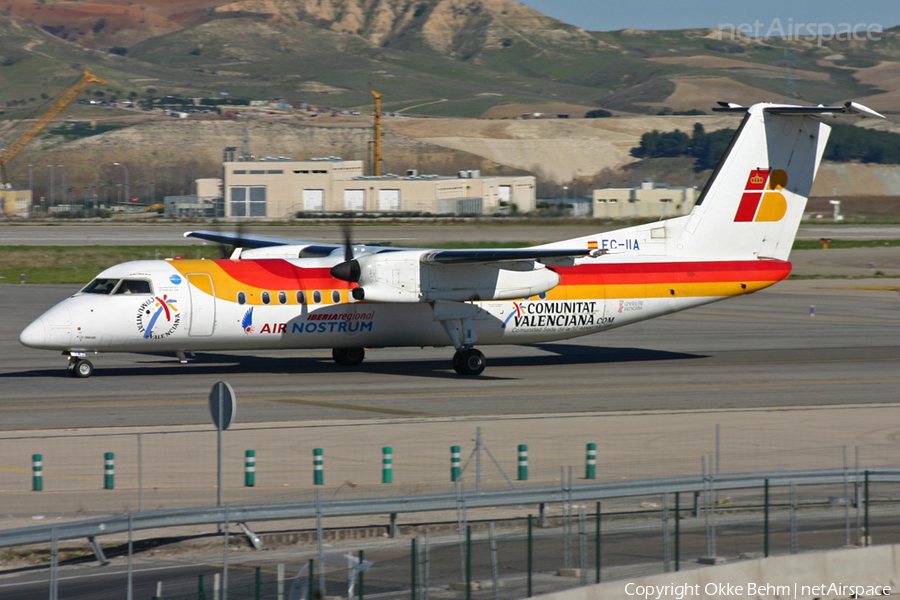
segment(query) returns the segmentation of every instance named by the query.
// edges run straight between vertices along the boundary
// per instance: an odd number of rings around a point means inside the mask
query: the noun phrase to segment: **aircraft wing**
[[[585,256],[590,254],[591,250],[587,248],[573,249],[524,249],[466,249],[434,250],[421,255],[420,262],[427,264],[464,264],[487,263],[532,260]]]
[[[193,237],[217,243],[250,249],[280,246],[294,246],[306,244],[293,240],[288,240],[241,234],[236,234],[224,232],[204,231],[187,231],[183,237]],[[338,244],[308,243],[303,253],[309,256],[327,256],[335,250],[344,247]]]

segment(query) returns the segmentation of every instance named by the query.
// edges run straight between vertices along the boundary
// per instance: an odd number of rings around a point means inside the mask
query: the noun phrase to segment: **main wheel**
[[[476,349],[472,348],[455,353],[453,361],[453,365],[456,372],[462,375],[472,376],[481,374],[484,370],[486,365],[486,361],[483,353]]]
[[[343,366],[354,367],[360,365],[363,361],[365,357],[365,352],[364,348],[335,348],[332,353],[334,361],[339,365]]]
[[[74,361],[74,365],[70,364],[69,371],[74,377],[81,378],[88,378],[92,375],[94,367],[90,361],[83,359],[79,359]]]

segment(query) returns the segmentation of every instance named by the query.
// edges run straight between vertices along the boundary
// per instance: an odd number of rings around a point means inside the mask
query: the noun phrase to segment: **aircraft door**
[[[215,322],[215,294],[212,280],[209,274],[187,274],[189,285],[191,304],[191,318],[189,335],[197,337],[208,336],[213,334]]]

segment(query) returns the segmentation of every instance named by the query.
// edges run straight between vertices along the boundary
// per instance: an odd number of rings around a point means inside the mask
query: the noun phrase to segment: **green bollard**
[[[528,454],[527,445],[521,443],[518,447],[518,481],[528,481]]]
[[[382,482],[387,484],[392,483],[392,447],[384,447],[383,450]]]
[[[109,490],[114,490],[114,453],[108,451],[104,456],[104,489]]]
[[[256,465],[255,450],[247,450],[245,453],[245,487],[255,487],[255,471]]]
[[[42,464],[42,454],[34,454],[32,458],[33,462],[33,491],[42,491],[43,487]]]
[[[323,450],[319,448],[313,450],[314,458],[314,485],[324,485],[323,460]]]
[[[596,479],[596,443],[587,443],[587,449],[586,464],[585,479]]]
[[[461,474],[460,462],[460,446],[451,446],[451,481],[455,482],[459,479]]]

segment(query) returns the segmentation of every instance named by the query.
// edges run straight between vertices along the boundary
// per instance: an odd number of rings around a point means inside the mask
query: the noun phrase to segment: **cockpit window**
[[[122,294],[130,294],[151,295],[152,291],[150,282],[146,280],[136,279],[124,279],[120,284],[114,293],[117,295]]]
[[[82,293],[99,294],[107,295],[112,293],[114,289],[120,280],[116,279],[95,279],[88,284],[82,291]]]

